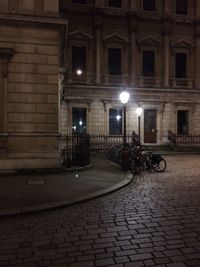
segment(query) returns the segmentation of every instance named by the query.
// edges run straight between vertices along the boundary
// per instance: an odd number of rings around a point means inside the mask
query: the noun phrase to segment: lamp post
[[[124,126],[123,139],[123,143],[122,160],[122,169],[124,170],[128,170],[128,152],[126,148],[126,104],[128,103],[129,99],[130,96],[128,92],[124,91],[119,95],[120,100],[123,105],[124,121]]]
[[[138,116],[138,129],[139,143],[140,141],[140,117],[143,111],[144,110],[140,107],[139,106],[136,110],[136,112]]]

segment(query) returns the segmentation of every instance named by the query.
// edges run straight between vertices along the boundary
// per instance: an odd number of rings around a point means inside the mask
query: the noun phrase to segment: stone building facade
[[[51,167],[59,166],[59,146],[63,137],[69,134],[81,132],[110,135],[123,133],[123,116],[122,105],[119,100],[119,93],[125,89],[130,92],[130,99],[127,105],[127,133],[138,132],[138,118],[136,112],[137,107],[142,107],[143,111],[141,118],[141,143],[155,145],[166,144],[168,129],[175,133],[184,134],[200,133],[200,2],[196,0],[58,0],[51,1],[42,0],[0,0],[0,7],[0,148],[1,152],[0,169],[14,168]]]
[[[130,92],[130,99],[127,105],[127,132],[138,131],[138,118],[136,112],[138,106],[142,107],[143,111],[141,118],[141,141],[145,144],[166,144],[168,129],[175,133],[184,134],[200,133],[200,46],[200,2],[193,0],[188,1],[180,0],[160,0],[150,1],[140,0],[106,1],[98,0],[93,1],[87,0],[64,0],[61,4],[62,15],[69,20],[67,43],[68,49],[65,80],[62,92],[62,97],[60,125],[62,134],[70,134],[77,131],[79,120],[81,125],[85,125],[86,131],[91,134],[112,134],[113,114],[121,114],[122,105],[119,100],[119,94],[124,88]],[[81,55],[78,60],[75,55],[77,51]],[[77,70],[83,72],[77,75]],[[123,122],[123,118],[117,119]]]
[[[40,0],[1,0],[0,3],[0,143],[1,156],[0,165],[0,169],[5,169],[16,168],[14,169],[41,167],[50,167],[57,166],[58,158],[58,142],[59,138],[58,119],[58,112],[59,92],[58,88],[59,80],[59,66],[62,66],[63,57],[61,58],[62,53],[60,49],[64,50],[62,38],[67,28],[67,24],[66,20],[61,19],[59,15],[59,2],[56,0],[52,1]]]

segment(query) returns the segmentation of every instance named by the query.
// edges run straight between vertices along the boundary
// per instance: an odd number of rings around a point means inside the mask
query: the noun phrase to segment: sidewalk
[[[54,173],[24,174],[18,174],[0,175],[0,215],[18,214],[26,212],[30,212],[53,208],[66,205],[69,205],[97,197],[101,195],[106,194],[126,185],[132,181],[132,175],[128,175],[120,169],[120,167],[105,159],[103,155],[92,155],[92,167],[85,170],[66,172]]]

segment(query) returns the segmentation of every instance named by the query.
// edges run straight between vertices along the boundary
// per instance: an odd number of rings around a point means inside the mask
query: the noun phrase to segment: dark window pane
[[[86,70],[86,48],[84,47],[77,47],[73,46],[72,49],[72,71],[75,72],[78,70],[76,69],[81,69],[84,73]]]
[[[178,111],[177,114],[177,133],[181,135],[187,135],[188,133],[188,111],[182,110],[183,111]]]
[[[109,0],[108,3],[108,4],[110,7],[114,7],[121,8],[122,6],[122,0]]]
[[[86,108],[73,108],[72,111],[72,133],[76,134],[85,133],[86,133]]]
[[[153,51],[143,51],[143,76],[152,77],[156,76],[155,75],[155,52]]]
[[[175,58],[175,78],[186,78],[187,76],[187,54],[183,53],[176,53]]]
[[[188,4],[187,0],[176,0],[176,14],[185,15],[187,15],[188,11]]]
[[[143,10],[146,11],[155,11],[156,10],[155,1],[156,0],[143,0]]]
[[[111,75],[121,75],[121,49],[117,48],[109,48],[108,51],[108,74]]]
[[[122,134],[122,110],[120,109],[109,109],[109,134]]]
[[[86,0],[72,0],[72,3],[82,4],[86,4]]]

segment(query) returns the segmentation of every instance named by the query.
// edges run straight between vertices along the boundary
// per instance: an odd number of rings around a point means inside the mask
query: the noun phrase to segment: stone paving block
[[[95,239],[95,243],[97,244],[111,242],[115,242],[116,244],[116,239],[113,237],[106,237],[108,238]]]
[[[144,262],[145,266],[155,266],[155,262],[152,260],[145,260]]]
[[[71,263],[70,262],[69,267],[94,267],[94,265],[93,261],[90,261],[86,262],[81,262]]]
[[[133,249],[131,250],[117,251],[115,252],[116,256],[128,256],[133,254],[137,254],[136,250]]]
[[[167,264],[171,262],[170,259],[165,257],[166,258],[158,258],[154,259],[156,264],[164,264],[162,265]]]
[[[175,263],[167,264],[167,267],[185,267],[188,265],[185,265],[185,264],[181,262],[179,262]]]
[[[98,266],[108,266],[115,263],[113,259],[114,258],[103,258],[105,259],[100,259],[95,261],[97,267]]]
[[[131,255],[130,258],[132,261],[144,260],[148,259],[152,259],[153,257],[151,253],[140,253],[142,254]]]
[[[99,254],[95,255],[95,258],[98,259],[110,258],[114,258],[114,252],[107,252],[105,253],[106,252]]]
[[[134,267],[141,267],[145,266],[143,261],[140,261],[132,263],[127,263],[126,262],[125,267],[133,267],[133,263],[134,265]]]
[[[81,261],[90,261],[94,260],[95,256],[94,258],[94,255],[88,255],[84,256],[79,256],[76,258],[78,262]]]
[[[117,263],[125,263],[130,262],[130,259],[126,256],[122,256],[120,257],[116,257],[114,258]]]

